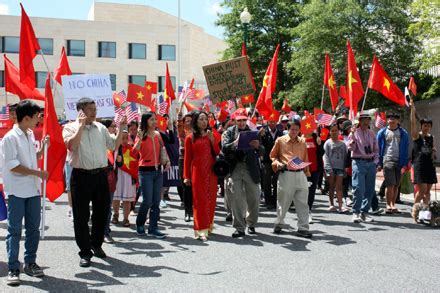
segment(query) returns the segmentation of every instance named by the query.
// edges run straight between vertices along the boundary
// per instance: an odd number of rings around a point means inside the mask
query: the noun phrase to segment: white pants
[[[277,218],[275,222],[275,227],[286,225],[284,220],[287,212],[293,200],[298,218],[298,230],[309,230],[308,217],[309,217],[308,196],[308,187],[307,178],[303,172],[292,172],[286,171],[280,173],[278,178],[277,211]]]

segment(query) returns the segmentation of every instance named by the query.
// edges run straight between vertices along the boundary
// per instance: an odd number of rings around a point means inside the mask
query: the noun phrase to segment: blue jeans
[[[19,243],[21,238],[23,217],[25,220],[25,247],[24,260],[26,264],[35,263],[37,250],[38,249],[40,233],[39,229],[40,225],[41,200],[40,196],[36,196],[28,198],[21,198],[11,195],[10,194],[8,202],[8,233],[6,237],[6,245],[8,257],[8,266],[9,270],[15,270],[20,268],[20,262],[18,261],[19,251]]]
[[[157,224],[159,217],[160,211],[159,207],[160,201],[160,194],[163,183],[163,174],[161,170],[155,171],[140,171],[139,174],[140,189],[141,189],[143,200],[140,206],[136,220],[136,226],[144,226],[145,224],[148,210],[150,210],[149,225],[148,232],[153,232],[157,230]]]
[[[354,196],[353,213],[359,213],[361,212],[366,213],[370,210],[371,201],[375,191],[376,169],[375,163],[371,161],[357,160],[354,159],[352,162],[352,168],[353,172],[352,179],[353,192]]]

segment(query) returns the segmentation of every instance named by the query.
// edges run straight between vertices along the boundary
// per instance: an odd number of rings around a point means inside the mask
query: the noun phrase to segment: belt
[[[358,160],[371,162],[374,161],[374,158],[351,158],[354,160]]]
[[[76,171],[81,173],[95,175],[105,171],[109,168],[107,167],[102,168],[90,169],[91,170],[86,169],[74,168],[73,171]]]
[[[160,169],[160,166],[154,167],[156,166],[139,166],[139,171],[148,172],[152,171],[156,171]]]
[[[291,170],[287,169],[280,172],[286,172],[284,171],[291,172],[302,172],[305,170],[303,169],[295,170]]]

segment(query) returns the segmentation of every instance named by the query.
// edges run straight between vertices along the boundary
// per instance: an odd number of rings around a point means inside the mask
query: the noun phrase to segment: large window
[[[45,71],[37,71],[36,73],[35,71],[36,81],[36,87],[39,88],[45,88],[45,83],[47,76],[47,72]]]
[[[1,45],[2,49],[1,47],[3,53],[19,53],[19,45],[20,41],[19,37],[2,37]]]
[[[129,75],[129,83],[136,84],[142,86],[144,86],[145,85],[146,77],[145,75]]]
[[[114,92],[116,89],[116,74],[110,74],[110,77],[111,87]]]
[[[116,58],[116,43],[114,42],[98,42],[98,57],[112,58]]]
[[[85,56],[85,41],[83,40],[67,40],[67,55],[70,56]]]
[[[175,47],[174,45],[159,45],[159,60],[174,61],[176,60],[176,56]]]
[[[158,90],[159,92],[163,92],[165,88],[166,82],[166,77],[164,76],[159,76],[158,81]],[[174,91],[176,88],[176,77],[174,76],[170,76]]]
[[[136,43],[130,43],[129,46],[129,59],[146,59],[146,44]]]
[[[0,87],[4,87],[5,86],[4,83],[4,71],[0,71]]]
[[[53,39],[49,38],[38,38],[38,40],[40,47],[43,52],[44,55],[53,55]]]

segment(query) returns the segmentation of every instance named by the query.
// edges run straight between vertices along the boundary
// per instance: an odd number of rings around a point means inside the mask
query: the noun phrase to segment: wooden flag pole
[[[368,86],[365,92],[364,98],[361,110],[361,113],[364,109],[365,104],[368,91],[369,87],[368,89]]]
[[[320,108],[322,111],[323,107],[324,99],[325,85],[323,85],[322,88],[322,93],[321,104],[321,108]]]

